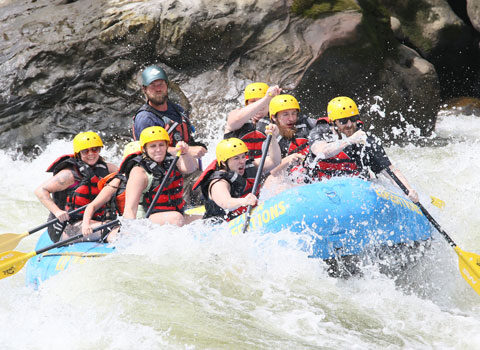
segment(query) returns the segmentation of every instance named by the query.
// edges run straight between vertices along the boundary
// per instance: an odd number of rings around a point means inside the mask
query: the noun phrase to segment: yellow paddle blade
[[[25,264],[30,258],[36,255],[35,251],[29,253],[25,253],[14,251],[9,251],[0,254],[0,279],[6,278],[11,276],[17,273]]]
[[[8,251],[14,249],[18,244],[21,239],[29,235],[28,232],[26,233],[21,234],[9,233],[0,235],[0,253]]]
[[[203,215],[205,212],[205,206],[199,206],[197,207],[196,207],[189,209],[185,211],[185,214],[190,215]]]
[[[457,245],[454,249],[457,253],[459,257],[459,266],[460,272],[463,277],[480,296],[480,255],[479,255],[461,250]]]
[[[436,197],[432,196],[430,196],[431,200],[431,203],[435,206],[441,209],[443,209],[445,206],[445,202],[442,200]]]

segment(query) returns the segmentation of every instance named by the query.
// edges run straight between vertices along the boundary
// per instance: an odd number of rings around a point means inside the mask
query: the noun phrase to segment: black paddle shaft
[[[420,208],[422,212],[443,237],[446,239],[450,246],[454,248],[456,247],[456,244],[451,238],[441,227],[438,223],[430,214],[424,206],[419,202],[416,203],[416,205]],[[393,172],[388,166],[386,169],[385,169],[390,176],[397,184],[403,191],[408,197],[409,191],[406,187],[400,180]]]
[[[55,218],[43,224],[28,231],[28,233],[29,235],[38,231],[53,224],[54,224],[60,220],[57,218]],[[83,206],[69,212],[68,213],[69,215],[74,214],[83,210],[88,206],[86,205]]]
[[[150,216],[157,201],[160,195],[160,194],[163,190],[167,181],[171,174],[180,156],[178,152],[163,179],[158,189],[154,198],[150,204],[145,216],[147,218]]]
[[[72,242],[76,240],[84,237],[82,233],[76,235],[62,241],[60,241],[49,246],[43,248],[37,251],[36,250],[36,255],[42,254],[43,253],[49,250],[67,245]],[[94,228],[93,231],[94,232],[98,231],[103,229],[120,223],[118,219],[101,225]]]
[[[265,148],[261,158],[259,166],[257,170],[256,176],[254,182],[253,188],[251,193],[255,194],[260,183],[260,179],[262,175],[264,165],[272,137],[272,133],[268,134],[264,145]],[[245,233],[249,225],[249,224],[251,217],[251,213],[252,207],[250,204],[247,208],[246,216],[245,219],[245,223],[242,230],[242,233]]]

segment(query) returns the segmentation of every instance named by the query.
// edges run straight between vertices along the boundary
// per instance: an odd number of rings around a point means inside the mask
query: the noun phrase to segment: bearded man
[[[281,94],[272,98],[269,104],[269,114],[271,121],[277,125],[279,132],[278,143],[280,147],[282,158],[281,162],[271,173],[275,175],[285,168],[298,164],[302,161],[309,152],[308,141],[308,137],[310,130],[316,125],[316,120],[305,116],[299,116],[300,108],[298,101],[294,96],[286,94]]]
[[[146,98],[146,103],[141,106],[137,111],[133,119],[132,133],[134,140],[138,140],[142,131],[146,128],[152,126],[159,126],[164,128],[168,132],[171,142],[168,149],[169,154],[175,155],[177,151],[175,147],[178,142],[183,141],[189,145],[188,154],[198,160],[198,169],[200,169],[201,159],[207,152],[207,148],[205,144],[194,140],[193,134],[195,129],[189,119],[187,112],[179,105],[173,102],[168,99],[168,89],[169,81],[167,75],[163,69],[157,65],[152,65],[145,68],[142,73],[142,90]],[[197,198],[190,200],[188,188],[185,192],[187,204],[196,205],[200,204]],[[193,180],[200,172],[194,172],[191,176]],[[186,179],[187,187],[190,185],[189,179]]]

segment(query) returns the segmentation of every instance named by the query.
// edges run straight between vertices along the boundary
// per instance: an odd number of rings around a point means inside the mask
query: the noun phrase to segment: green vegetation
[[[354,0],[294,0],[291,9],[294,13],[301,16],[315,19],[320,17],[322,14],[334,12],[339,12],[349,10],[360,10],[360,8]]]

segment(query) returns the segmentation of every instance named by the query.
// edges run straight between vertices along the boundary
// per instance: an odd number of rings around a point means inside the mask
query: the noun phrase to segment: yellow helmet
[[[248,152],[248,149],[245,143],[241,140],[237,138],[231,138],[220,141],[216,148],[216,152],[217,164],[220,165],[222,161],[225,162],[229,159],[237,155]]]
[[[138,141],[132,141],[125,145],[123,154],[123,158],[124,158],[131,154],[138,152],[142,151],[141,150],[140,142]]]
[[[260,82],[258,82],[254,83],[248,84],[244,91],[244,94],[245,104],[247,104],[247,101],[254,98],[263,98],[266,94],[267,91],[269,87],[266,83]]]
[[[327,111],[328,117],[330,121],[334,121],[339,119],[348,118],[359,114],[358,108],[355,102],[351,98],[342,96],[332,99],[328,104]]]
[[[103,147],[103,143],[100,137],[97,133],[90,131],[86,132],[82,132],[76,135],[73,140],[73,147],[74,153],[75,155],[79,153],[81,151],[89,148],[98,147]]]
[[[284,94],[283,94],[275,96],[270,102],[269,107],[269,112],[270,118],[275,115],[279,112],[285,110],[292,109],[296,109],[300,112],[300,107],[298,102],[296,98],[290,95]]]
[[[143,150],[144,145],[147,143],[154,141],[159,141],[163,140],[167,141],[167,145],[170,141],[170,138],[166,130],[163,128],[159,126],[153,126],[145,128],[141,133],[140,136],[140,145]]]

